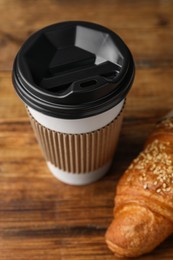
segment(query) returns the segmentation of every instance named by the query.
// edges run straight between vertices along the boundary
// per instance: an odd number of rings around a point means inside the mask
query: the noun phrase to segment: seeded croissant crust
[[[117,256],[124,257],[135,257],[150,252],[162,242],[166,238],[173,233],[173,119],[167,119],[158,124],[146,142],[144,149],[132,163],[121,178],[117,186],[116,190],[114,214],[114,218],[106,233],[106,242],[108,246]]]

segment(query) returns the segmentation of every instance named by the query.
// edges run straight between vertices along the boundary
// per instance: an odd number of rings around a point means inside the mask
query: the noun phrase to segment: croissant
[[[108,228],[105,237],[106,242],[109,248],[116,256],[123,257],[136,257],[150,252],[156,247],[173,232],[173,118],[167,118],[156,125],[153,131],[147,140],[144,149],[135,160],[134,160],[121,178],[116,189],[114,213],[114,219]]]

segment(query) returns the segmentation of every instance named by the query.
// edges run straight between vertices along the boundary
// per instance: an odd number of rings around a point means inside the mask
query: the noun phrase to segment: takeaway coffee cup
[[[13,81],[16,91],[26,106],[31,123],[37,139],[50,170],[58,179],[66,183],[74,185],[81,185],[90,183],[95,181],[102,177],[108,170],[111,164],[118,139],[121,126],[124,105],[126,96],[132,84],[134,76],[134,64],[132,56],[128,48],[118,35],[106,28],[97,24],[86,22],[78,22],[72,21],[51,25],[35,33],[23,44],[16,57],[13,70]]]

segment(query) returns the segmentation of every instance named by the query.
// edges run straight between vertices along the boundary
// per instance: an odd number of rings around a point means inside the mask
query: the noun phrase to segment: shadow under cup
[[[28,114],[37,139],[49,168],[53,175],[63,182],[74,185],[82,185],[94,182],[103,176],[108,170],[111,164],[117,144],[122,122],[124,105],[127,94],[132,84],[134,76],[134,64],[132,56],[129,50],[122,40],[115,33],[104,27],[96,24],[85,22],[65,22],[46,27],[32,35],[24,44],[17,55],[14,63],[13,72],[13,81],[16,91],[26,105]]]

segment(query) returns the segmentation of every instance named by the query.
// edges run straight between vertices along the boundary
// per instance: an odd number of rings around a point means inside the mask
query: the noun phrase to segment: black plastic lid
[[[104,27],[93,23],[85,22],[72,21],[55,24],[42,29],[31,36],[23,45],[17,55],[14,63],[13,72],[13,83],[18,94],[25,104],[44,114],[60,118],[71,119],[87,117],[99,114],[111,108],[120,102],[127,94],[133,81],[134,75],[134,64],[132,56],[129,50],[122,40],[115,33]]]

